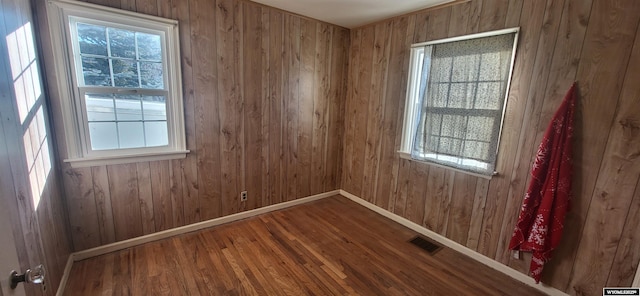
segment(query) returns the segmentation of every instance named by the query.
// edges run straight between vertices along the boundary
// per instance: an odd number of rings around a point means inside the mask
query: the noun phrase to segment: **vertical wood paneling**
[[[568,287],[577,293],[585,293],[598,289],[601,283],[606,283],[618,245],[640,173],[636,160],[639,151],[637,143],[639,126],[636,119],[638,107],[637,86],[638,77],[637,64],[630,63],[630,56],[634,42],[639,47],[637,30],[640,14],[623,13],[627,11],[640,11],[640,4],[636,1],[613,1],[603,2],[595,1],[592,10],[600,12],[597,16],[592,14],[586,36],[582,60],[578,72],[578,79],[585,98],[581,103],[584,109],[578,128],[582,130],[577,133],[578,150],[583,153],[578,165],[582,182],[577,183],[576,190],[587,201],[591,199],[586,215],[581,238],[576,252],[573,270]],[[602,95],[617,103],[616,105],[607,100],[595,100]],[[598,166],[599,171],[584,169]],[[594,245],[592,241],[602,242]],[[606,45],[601,42],[606,39]]]
[[[184,112],[185,116],[185,126],[186,144],[189,150],[196,146],[196,110],[192,50],[192,45],[191,22],[190,9],[191,1],[172,1],[172,17],[180,21],[179,31],[181,38],[180,46],[181,56],[182,79]],[[182,208],[183,216],[183,224],[188,224],[200,221],[198,182],[197,151],[192,150],[189,156],[182,160],[173,160],[172,163],[174,174],[175,184],[182,184],[182,192],[176,192],[176,202],[182,199],[182,205],[178,208]]]
[[[510,128],[503,129],[499,149],[500,155],[496,164],[496,169],[501,175],[495,177],[490,181],[485,207],[485,211],[477,251],[491,258],[495,258],[500,237],[504,212],[506,205],[510,179],[508,175],[512,168],[515,160],[517,141],[521,133],[522,117],[527,105],[527,95],[530,85],[538,44],[546,3],[542,1],[528,1],[522,11],[530,13],[523,13],[521,21],[522,34],[517,56],[522,58],[516,59],[507,103],[508,107],[506,111],[503,125]]]
[[[478,181],[478,178],[466,174],[456,173],[453,182],[451,198],[449,206],[450,211],[446,218],[448,219],[446,236],[451,239],[463,245],[467,243],[473,208],[474,195]]]
[[[347,89],[347,101],[345,104],[345,131],[343,147],[343,171],[341,181],[342,188],[350,192],[356,192],[353,187],[355,183],[352,179],[353,163],[350,159],[354,153],[354,139],[356,115],[356,107],[355,98],[358,94],[359,89],[358,85],[359,75],[357,75],[360,65],[360,50],[362,42],[362,30],[350,31],[350,40],[348,76],[349,81],[349,85]]]
[[[149,228],[148,221],[143,221],[142,211],[141,208],[142,204],[139,196],[136,164],[125,164],[123,165],[115,165],[107,167],[109,183],[109,188],[112,198],[112,207],[114,222],[115,237],[117,241],[123,240],[143,235],[145,228]],[[93,221],[96,219],[87,219],[87,221]]]
[[[531,130],[536,124],[543,105],[545,89],[547,84],[561,16],[563,8],[564,1],[549,1],[545,13],[533,70],[532,78],[527,93],[526,105],[521,119],[522,123],[522,130]],[[525,188],[528,182],[524,182],[529,174],[531,159],[522,155],[533,155],[535,146],[542,141],[522,132],[518,138],[517,147],[511,173],[504,214],[495,259],[503,263],[508,263],[511,257],[507,249],[519,210],[521,206]],[[527,267],[521,267],[520,271],[526,271]]]
[[[329,72],[332,59],[330,55],[332,45],[332,31],[328,25],[324,24],[319,24],[316,28],[315,66],[314,79],[315,84],[313,98],[313,112],[311,156],[310,176],[311,184],[311,194],[316,194],[324,192],[324,188],[327,181],[327,173],[325,164],[328,150],[327,143],[328,116],[329,114],[328,110],[331,100],[329,97]]]
[[[385,89],[382,100],[384,106],[384,110],[381,122],[382,127],[380,139],[380,161],[379,168],[386,168],[386,173],[375,172],[378,174],[376,185],[375,204],[385,209],[392,210],[390,202],[394,187],[393,178],[390,177],[388,169],[392,169],[391,174],[395,172],[392,168],[398,160],[395,154],[395,135],[398,127],[396,117],[401,100],[401,96],[396,97],[402,87],[403,68],[406,52],[405,36],[407,29],[408,19],[405,17],[393,21],[389,33],[389,53],[387,73],[384,81]]]
[[[171,208],[171,216],[173,219],[172,223],[173,227],[177,227],[185,225],[184,211],[183,188],[183,183],[182,172],[179,161],[172,161],[168,163],[170,172],[169,175],[170,188]]]
[[[382,118],[384,113],[384,99],[390,46],[388,37],[392,22],[378,24],[374,28],[375,32],[374,37],[372,67],[372,73],[369,87],[371,90],[370,100],[368,106],[368,114],[366,126],[366,134],[364,166],[364,173],[361,197],[375,204],[375,200],[380,160],[380,154],[381,144],[380,137],[383,126]],[[366,108],[363,105],[362,109]]]
[[[155,232],[156,224],[155,226],[154,207],[150,166],[149,162],[136,163],[137,174],[136,178],[137,182],[138,196],[140,207],[140,218],[141,216],[143,234],[149,234]],[[157,207],[162,208],[162,204],[158,204]],[[162,193],[169,193],[169,191],[167,190]]]
[[[640,245],[634,243],[638,238],[638,227],[640,227],[640,190],[638,190],[640,175],[640,117],[640,105],[637,100],[640,96],[640,84],[635,83],[640,77],[640,68],[632,65],[640,65],[640,29],[636,34],[634,46],[617,108],[619,112],[616,116],[605,154],[605,163],[602,168],[609,174],[599,177],[596,187],[600,194],[607,193],[611,196],[619,196],[626,197],[616,201],[622,204],[619,208],[623,213],[627,207],[624,206],[629,200],[634,192],[625,223],[620,242],[617,248],[614,262],[608,277],[607,285],[614,286],[630,286],[640,259]],[[616,214],[608,217],[621,219],[621,215]],[[611,221],[611,223],[621,223],[621,221]]]
[[[284,199],[283,193],[285,176],[283,137],[284,132],[283,91],[283,56],[285,51],[283,42],[284,38],[284,29],[283,14],[279,11],[269,11],[270,15],[268,32],[269,36],[269,124],[269,183],[270,189],[269,193],[272,203],[282,202]]]
[[[148,163],[151,175],[152,202],[155,231],[161,231],[175,227],[173,213],[179,214],[179,211],[173,209],[174,205],[172,195],[175,190],[172,189],[170,163],[165,161],[157,161]]]
[[[563,242],[545,268],[544,282],[570,294],[587,295],[598,294],[603,286],[623,286],[631,284],[640,256],[637,232],[638,192],[637,151],[637,83],[636,58],[640,17],[638,3],[631,0],[605,1],[577,0],[551,1],[517,0],[483,0],[473,1],[431,11],[425,10],[352,30],[348,95],[346,105],[342,188],[373,202],[500,262],[526,274],[531,256],[526,254],[520,259],[511,258],[507,247],[527,184],[532,160],[545,129],[569,86],[577,79],[580,92],[576,122],[573,211],[567,216]],[[397,84],[405,84],[406,70],[399,73],[400,78],[389,75],[385,81],[388,94],[383,98],[384,112],[377,112],[377,85],[363,94],[363,73],[376,73],[375,57],[376,43],[362,37],[374,28],[385,24],[392,26],[386,37],[399,47],[389,50],[389,74],[394,71],[394,57],[397,51],[409,52],[409,43],[400,48],[397,34],[409,34],[411,42],[416,42],[504,28],[521,27],[520,36],[507,106],[497,166],[498,175],[489,180],[399,158],[395,152],[399,147],[403,108],[388,108],[398,101],[403,102],[406,91]],[[396,120],[398,127],[391,134],[384,129],[370,128],[365,132],[358,125],[360,115],[369,123]],[[390,166],[393,172],[389,182],[375,177],[388,172]],[[416,22],[407,28],[395,28],[406,19]],[[367,112],[356,114],[363,102],[367,102]],[[376,180],[376,191],[367,188],[369,180]],[[387,186],[393,189],[387,198]],[[373,50],[375,59],[367,54]],[[382,149],[371,149],[381,144]]]
[[[221,167],[224,167],[224,157],[220,157],[226,141],[221,140],[222,112],[215,112],[222,103],[219,97],[220,82],[218,72],[218,63],[222,60],[214,49],[219,48],[221,41],[210,35],[217,32],[209,26],[221,21],[215,1],[190,1],[193,69],[194,88],[196,115],[196,134],[198,193],[199,214],[202,220],[218,217],[222,208],[221,201],[224,191],[221,192]],[[224,76],[233,75],[231,72]],[[218,80],[218,84],[212,82]]]
[[[262,176],[268,172],[262,172],[262,143],[268,143],[268,134],[262,133],[262,117],[269,114],[262,114],[262,70],[263,65],[261,24],[262,16],[261,6],[248,3],[242,3],[243,9],[242,19],[244,23],[243,28],[243,46],[239,48],[247,58],[251,56],[251,60],[243,63],[243,85],[244,107],[243,118],[245,127],[243,145],[245,153],[243,170],[245,175],[246,185],[243,189],[251,193],[251,196],[242,209],[253,209],[259,206],[258,201],[262,199]],[[237,201],[237,194],[229,197]],[[225,197],[225,201],[230,200]]]
[[[120,1],[88,0],[93,3],[115,6],[127,10],[177,19],[180,24],[180,42],[187,149],[191,151],[185,159],[113,166],[65,170],[65,187],[70,220],[73,226],[75,250],[81,250],[144,234],[155,232],[339,188],[341,174],[344,112],[347,78],[349,30],[250,2],[235,0],[210,1],[206,0],[124,0]],[[249,194],[248,202],[240,203],[239,192],[246,189]],[[59,97],[51,103],[56,107],[54,118],[59,116]],[[56,77],[49,75],[50,89],[55,89]],[[64,144],[64,134],[57,133],[58,141]],[[49,43],[43,43],[44,48],[50,53]]]
[[[418,224],[422,223],[425,213],[425,199],[427,187],[427,182],[423,182],[423,180],[427,180],[430,174],[429,170],[429,166],[420,163],[412,162],[408,171],[409,179],[409,184],[413,184],[407,188],[407,192],[405,204],[404,215],[406,218]]]
[[[101,244],[106,244],[115,242],[115,233],[113,221],[113,215],[111,201],[111,195],[109,187],[109,182],[107,170],[105,166],[91,167],[94,194],[97,210],[96,220],[97,219],[100,232],[100,240]]]
[[[336,186],[340,184],[343,161],[342,162],[343,150],[345,115],[345,104],[347,92],[347,77],[348,63],[345,63],[348,57],[348,45],[350,41],[350,33],[346,30],[334,27],[331,28],[332,44],[331,53],[329,54],[331,58],[329,72],[329,89],[328,130],[326,136],[327,145],[325,161],[326,169],[326,175],[324,187],[324,191],[328,191]],[[336,75],[341,72],[343,75]]]
[[[390,203],[390,210],[396,211],[396,206],[400,206],[403,207],[397,211],[404,211],[405,202],[402,199],[402,187],[399,186],[399,180],[405,180],[399,177],[402,175],[406,176],[406,161],[398,157],[394,150],[393,154],[396,160],[394,163],[392,170],[392,183],[394,187],[393,194]],[[412,43],[415,27],[416,16],[411,14],[408,19],[407,29],[404,36],[404,40],[405,48],[410,46]],[[395,147],[400,147],[400,143],[402,139],[402,125],[403,117],[396,115],[396,128],[394,149],[399,149]],[[410,59],[409,51],[404,50],[403,68],[402,73],[408,73],[409,69]],[[401,75],[402,79],[400,92],[406,96],[407,83],[408,79],[408,75]],[[405,107],[404,100],[398,99],[400,100],[398,111],[402,113]],[[344,187],[344,183],[340,185]],[[400,197],[397,200],[396,197]]]
[[[256,207],[262,207],[266,205],[274,204],[270,192],[270,187],[269,183],[271,172],[269,164],[270,156],[270,132],[270,85],[269,83],[271,71],[269,67],[270,49],[269,43],[270,41],[270,13],[269,9],[261,9],[261,19],[260,30],[262,39],[260,52],[262,61],[262,77],[260,102],[261,104],[261,125],[262,141],[260,146],[261,152],[261,159],[262,173],[260,174],[261,182],[261,187],[260,197],[256,201]]]
[[[352,112],[350,116],[355,115],[353,122],[354,127],[353,142],[353,157],[350,161],[352,162],[351,179],[353,183],[353,189],[358,195],[362,193],[364,175],[363,172],[365,166],[364,161],[366,144],[368,108],[371,98],[371,80],[372,72],[375,31],[375,27],[371,26],[363,29],[360,50],[358,75],[358,89],[355,95],[355,103],[352,107]]]
[[[74,249],[85,249],[95,247],[101,245],[99,223],[96,219],[97,215],[96,210],[96,200],[94,194],[94,186],[91,172],[91,168],[73,169],[69,168],[64,171],[63,176],[66,198],[66,207],[70,214],[69,217],[70,233],[73,243]]]
[[[473,208],[471,213],[469,229],[467,240],[465,246],[473,250],[477,250],[478,245],[481,232],[482,221],[484,216],[486,202],[488,190],[489,185],[490,181],[486,179],[478,179],[477,182],[473,199]]]
[[[284,61],[287,65],[285,72],[287,76],[284,84],[285,90],[286,130],[286,140],[284,145],[287,146],[286,153],[287,175],[286,180],[287,189],[286,194],[287,200],[292,200],[299,196],[297,187],[300,170],[298,163],[298,137],[299,119],[298,112],[300,75],[300,40],[301,34],[300,19],[287,14],[285,24],[285,34],[287,34],[285,41],[286,52]]]
[[[317,31],[316,27],[319,23],[305,19],[300,19],[300,63],[298,109],[297,113],[298,117],[297,169],[298,173],[297,178],[297,197],[309,196],[311,193],[311,164],[312,142],[313,122],[314,114],[313,105],[314,89],[318,86],[314,80],[315,54]]]

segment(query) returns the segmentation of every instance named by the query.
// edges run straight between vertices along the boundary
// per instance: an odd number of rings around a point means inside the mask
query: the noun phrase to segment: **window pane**
[[[476,81],[478,78],[478,66],[479,57],[476,55],[466,55],[453,58],[453,65],[451,81],[456,82],[461,82]]]
[[[113,104],[114,104],[113,99],[111,95],[87,94],[85,97],[88,121],[92,122],[97,121],[115,121],[115,112]]]
[[[114,85],[117,87],[128,87],[135,88],[139,87],[138,74],[137,62],[128,60],[113,59],[112,64],[114,76]]]
[[[124,95],[116,95],[115,104],[116,102],[117,121],[137,120],[142,121],[142,109],[141,105],[140,96]]]
[[[450,42],[438,43],[414,49],[425,53],[424,59],[412,59],[413,63],[431,60],[428,73],[420,72],[410,75],[419,81],[411,92],[420,94],[427,93],[423,97],[417,98],[421,103],[418,118],[417,134],[413,135],[412,157],[419,159],[427,159],[455,167],[488,173],[493,169],[501,118],[513,48],[514,33]],[[414,65],[414,69],[419,69],[419,65]]]
[[[82,57],[82,65],[84,80],[84,85],[91,86],[111,86],[111,80],[110,76],[109,63],[108,59],[104,58]]]
[[[147,147],[164,146],[168,145],[168,132],[167,125],[166,121],[162,121],[158,122],[144,122],[145,130],[145,136]]]
[[[441,83],[439,84],[434,84],[430,85],[428,92],[428,101],[429,99],[428,105],[434,107],[442,108],[443,107],[447,107],[447,103],[449,99],[448,95],[449,89],[449,85]]]
[[[90,122],[89,125],[90,138],[92,149],[95,150],[118,149],[118,140],[116,124],[109,122]]]
[[[120,143],[120,148],[135,148],[144,147],[144,135],[143,126],[142,122],[118,122],[119,139]]]
[[[106,28],[103,26],[91,25],[89,24],[77,23],[77,29],[79,45],[80,49],[80,53],[85,54],[92,54],[96,55],[107,56]]]
[[[451,85],[450,95],[448,107],[452,108],[469,109],[473,109],[473,100],[475,92],[476,84],[474,83],[456,83]]]
[[[140,62],[141,82],[141,87],[143,88],[160,89],[164,89],[163,78],[163,70],[162,63]]]
[[[158,61],[162,61],[161,39],[159,35],[148,34],[137,32],[137,41],[138,47],[139,59],[143,60]]]
[[[468,130],[467,135],[467,139],[474,140],[487,141],[491,141],[494,130],[494,124],[495,118],[491,117],[471,116],[469,119]]]
[[[464,150],[462,154],[463,157],[472,158],[474,159],[488,161],[490,157],[489,156],[489,144],[487,143],[475,141],[466,141],[465,144]]]
[[[442,129],[441,135],[450,137],[459,138],[463,138],[466,131],[466,116],[452,115],[445,115],[443,117],[441,131]]]
[[[142,96],[144,113],[144,120],[166,120],[166,102],[165,97],[157,96]]]
[[[457,139],[451,138],[440,138],[440,141],[439,146],[436,152],[441,153],[448,155],[451,155],[456,156],[460,154],[460,152],[462,141]]]
[[[503,102],[502,89],[504,88],[501,82],[487,82],[483,83],[478,83],[478,86],[475,109],[479,109],[498,110],[502,109],[501,103]]]
[[[135,47],[135,33],[132,31],[125,30],[113,28],[109,28],[108,31],[109,32],[110,56],[115,57],[121,57],[134,59],[136,58]]]
[[[452,68],[452,57],[441,57],[443,58],[431,59],[431,68],[429,74],[430,75],[429,79],[433,82],[449,82],[450,80]]]

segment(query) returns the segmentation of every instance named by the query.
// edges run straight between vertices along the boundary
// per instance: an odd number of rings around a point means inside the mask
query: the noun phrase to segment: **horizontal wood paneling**
[[[640,257],[640,238],[636,235],[638,198],[637,189],[640,176],[638,171],[637,82],[640,78],[637,68],[638,44],[639,2],[631,0],[603,1],[577,0],[482,0],[406,15],[353,30],[350,51],[349,87],[346,105],[344,162],[342,188],[377,204],[524,273],[528,270],[528,259],[512,259],[507,247],[529,178],[530,165],[548,122],[571,83],[577,80],[580,91],[576,126],[573,210],[567,218],[563,242],[546,268],[544,282],[570,294],[597,295],[605,285],[630,285]],[[520,27],[521,31],[497,165],[499,175],[487,180],[417,162],[400,159],[395,152],[399,147],[403,109],[394,106],[405,99],[406,71],[396,70],[407,63],[410,43],[509,27]],[[392,49],[380,58],[381,40],[394,40]],[[379,75],[378,61],[390,58],[391,64]],[[386,90],[388,94],[379,102],[378,94]],[[389,25],[392,30],[378,30]],[[409,34],[413,38],[401,39]]]
[[[124,0],[120,1],[97,0],[88,2],[176,19],[180,22],[180,41],[182,60],[187,146],[191,152],[184,160],[164,161],[74,169],[63,163],[64,177],[74,250],[81,250],[150,233],[332,190],[338,189],[341,172],[342,139],[349,33],[346,29],[242,0]],[[59,143],[65,143],[60,114],[60,98],[53,97],[52,105]],[[243,189],[248,191],[249,201],[240,203],[238,195]],[[55,89],[55,77],[50,77],[50,88]],[[46,53],[50,54],[49,43],[44,43]],[[61,158],[66,157],[63,145],[60,150]]]

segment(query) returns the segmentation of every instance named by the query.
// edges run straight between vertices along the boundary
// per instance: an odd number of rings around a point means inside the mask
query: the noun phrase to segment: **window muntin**
[[[166,99],[169,90],[165,89],[164,52],[164,32],[150,30],[142,31],[116,24],[74,17],[69,17],[76,79],[85,117],[85,136],[88,140],[85,148],[89,153],[110,150],[169,146],[169,133],[166,114]]]
[[[49,8],[53,48],[56,59],[56,72],[68,77],[59,81],[68,154],[68,161],[74,166],[81,166],[183,157],[187,151],[185,145],[184,125],[177,21],[79,2],[60,0],[51,0]]]
[[[517,28],[454,38],[413,45],[411,55],[411,69],[406,108],[402,147],[400,152],[409,155],[414,159],[436,163],[470,172],[488,175],[493,173],[497,154],[497,150],[517,39]]]

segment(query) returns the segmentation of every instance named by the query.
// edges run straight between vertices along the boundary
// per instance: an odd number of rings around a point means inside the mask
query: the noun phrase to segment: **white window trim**
[[[58,77],[58,90],[61,106],[61,112],[60,116],[63,122],[67,151],[67,157],[64,161],[70,163],[72,167],[81,167],[138,162],[143,161],[174,159],[184,158],[189,152],[186,148],[180,55],[178,21],[81,2],[66,0],[49,0],[47,7],[56,77]],[[165,82],[168,92],[167,101],[167,121],[169,141],[169,146],[113,150],[109,153],[93,151],[89,152],[89,140],[84,127],[85,115],[79,95],[74,65],[74,61],[69,58],[73,56],[69,26],[69,17],[85,18],[99,21],[112,22],[137,27],[136,31],[143,31],[147,28],[165,32],[166,46],[167,50],[163,51],[164,64],[166,73]]]
[[[410,54],[410,68],[407,81],[407,91],[406,95],[401,144],[400,150],[397,152],[400,158],[421,162],[440,167],[487,179],[490,179],[499,174],[496,170],[491,175],[487,175],[423,160],[412,159],[411,155],[416,127],[413,123],[417,112],[415,103],[418,98],[417,88],[415,84],[420,82],[417,79],[420,74],[422,65],[415,62],[419,57],[419,53],[420,49],[427,45],[431,45],[492,36],[511,33],[515,33],[512,55],[512,64],[510,68],[501,118],[501,128],[498,137],[496,151],[497,156],[502,134],[502,126],[506,112],[507,101],[512,77],[520,27],[504,29],[454,37],[413,44],[412,43]],[[496,158],[496,165],[499,163]]]

